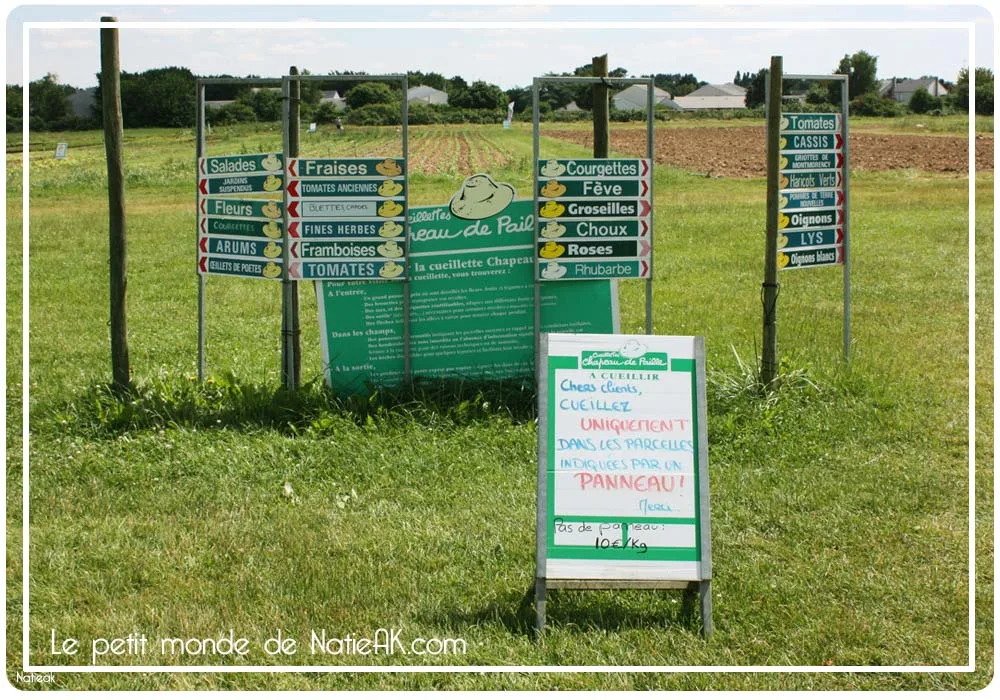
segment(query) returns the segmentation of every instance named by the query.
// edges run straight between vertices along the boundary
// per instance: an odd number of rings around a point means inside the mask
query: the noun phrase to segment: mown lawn
[[[841,269],[782,271],[778,323],[783,385],[770,396],[756,392],[752,376],[760,346],[764,181],[707,179],[660,167],[656,177],[655,333],[705,335],[708,351],[715,634],[707,643],[682,613],[679,596],[661,592],[555,592],[549,601],[549,631],[536,643],[527,593],[534,576],[535,429],[532,386],[435,386],[344,401],[322,391],[315,297],[302,288],[303,390],[294,397],[279,391],[280,285],[216,277],[208,281],[208,383],[196,385],[197,281],[194,268],[194,145],[191,131],[153,130],[128,133],[129,341],[137,394],[126,404],[109,396],[107,226],[101,142],[97,134],[76,135],[67,162],[50,157],[57,135],[40,135],[31,162],[29,276],[30,659],[34,665],[64,663],[49,649],[50,632],[82,640],[144,632],[149,637],[216,638],[231,631],[252,641],[247,664],[572,666],[617,665],[961,666],[969,663],[969,425],[976,418],[976,673],[591,673],[57,674],[55,687],[70,689],[976,689],[992,678],[993,177],[979,173],[976,186],[975,413],[969,416],[969,181],[917,172],[861,173],[853,176],[853,353],[850,365],[841,362]],[[10,155],[7,190],[7,675],[22,667],[22,274],[20,157]],[[489,127],[412,128],[411,139],[433,145],[454,137],[489,152],[493,175],[530,195],[531,130]],[[466,653],[447,657],[310,655],[310,630],[366,635],[381,627],[403,628],[403,638],[463,638]],[[212,154],[280,149],[279,131],[216,128],[209,147]],[[413,175],[412,204],[445,202],[466,173],[444,171]],[[624,283],[622,332],[639,332],[643,324],[642,284]],[[108,658],[110,664],[233,663],[232,657],[164,658],[153,646],[145,656]],[[279,629],[300,642],[293,656],[265,656],[260,644]],[[325,133],[303,153],[361,147]],[[543,139],[545,157],[586,155],[572,145]],[[65,663],[87,663],[87,651]]]

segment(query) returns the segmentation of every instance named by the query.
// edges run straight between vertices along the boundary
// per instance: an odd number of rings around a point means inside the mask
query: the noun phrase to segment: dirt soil
[[[656,135],[655,162],[674,166],[689,172],[719,177],[762,177],[766,175],[765,145],[765,128],[736,126],[721,128],[658,129]],[[932,172],[963,174],[968,173],[968,138],[954,136],[853,133],[849,137],[851,170],[879,171],[909,168]],[[644,155],[646,151],[646,130],[611,130],[611,150],[627,154]],[[976,170],[993,170],[993,136],[979,135],[976,144]],[[554,130],[544,135],[592,147],[593,135],[586,131]]]

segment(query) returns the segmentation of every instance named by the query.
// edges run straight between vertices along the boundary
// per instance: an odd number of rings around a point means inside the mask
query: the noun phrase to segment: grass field
[[[969,662],[969,517],[976,517],[975,673],[587,673],[57,674],[52,689],[978,689],[993,675],[993,175],[976,175],[975,408],[969,413],[969,184],[967,178],[908,171],[857,174],[852,180],[854,358],[841,363],[841,269],[783,271],[778,314],[782,385],[761,396],[752,379],[760,343],[764,181],[703,178],[660,167],[656,172],[655,333],[705,335],[708,352],[715,635],[706,643],[682,613],[679,595],[662,592],[555,592],[548,601],[550,630],[536,643],[526,594],[534,577],[535,401],[530,387],[444,386],[346,401],[323,392],[315,297],[302,289],[303,390],[293,396],[279,390],[279,285],[220,277],[208,280],[208,383],[196,384],[197,281],[194,268],[194,136],[189,130],[144,130],[126,134],[129,231],[129,339],[136,395],[124,404],[109,395],[107,224],[103,147],[98,133],[74,134],[66,162],[50,157],[59,134],[32,135],[29,250],[21,250],[21,156],[7,154],[7,666],[10,679],[22,665],[22,399],[27,388],[30,414],[30,657],[33,664],[86,664],[92,639],[141,633],[149,637],[216,638],[233,630],[253,644],[249,657],[106,656],[108,664],[642,665],[963,666]],[[486,170],[530,196],[531,131],[522,127],[504,131],[496,127],[412,127],[411,204],[445,203],[471,168]],[[309,630],[366,635],[381,627],[403,628],[403,638],[465,639],[466,653],[445,657],[309,655]],[[376,154],[393,132],[358,130],[341,139],[325,130],[302,139],[303,156]],[[213,130],[209,155],[281,149],[275,125]],[[642,285],[622,284],[622,332],[642,329]],[[29,261],[30,387],[22,386],[22,275]],[[279,629],[300,642],[293,656],[265,656],[260,644]],[[976,512],[969,514],[969,425],[975,417]],[[85,645],[76,657],[52,656],[51,631]],[[577,146],[542,138],[543,157],[586,156]]]

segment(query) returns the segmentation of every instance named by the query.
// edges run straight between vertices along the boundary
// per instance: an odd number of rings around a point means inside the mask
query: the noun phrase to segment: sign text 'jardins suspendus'
[[[283,233],[283,204],[273,199],[247,197],[280,195],[284,183],[283,160],[280,153],[200,157],[198,165],[198,233],[197,268],[199,275],[214,274],[279,280],[283,271],[284,258],[281,241]]]

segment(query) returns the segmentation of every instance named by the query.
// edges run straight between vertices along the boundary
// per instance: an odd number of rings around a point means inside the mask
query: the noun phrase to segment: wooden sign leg
[[[703,639],[707,639],[711,636],[713,631],[712,614],[711,581],[701,581],[699,588],[702,625],[702,635]]]
[[[536,578],[535,591],[536,627],[535,625],[536,636],[540,637],[544,628],[546,620],[546,583],[544,578]]]

